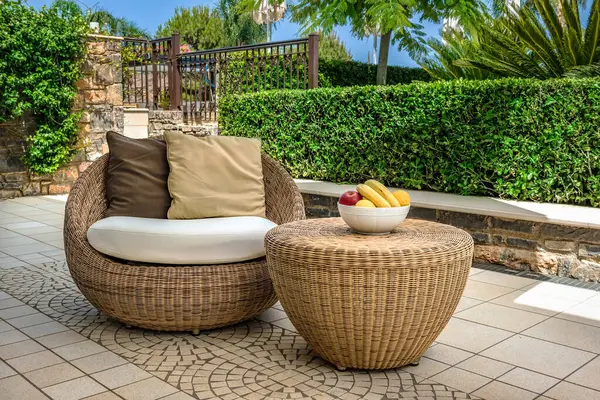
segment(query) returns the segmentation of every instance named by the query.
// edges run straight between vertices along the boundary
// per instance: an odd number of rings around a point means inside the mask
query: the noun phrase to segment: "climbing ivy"
[[[39,174],[52,173],[73,156],[78,137],[78,125],[80,114],[72,112],[77,92],[76,83],[81,76],[81,68],[85,52],[85,37],[87,29],[83,16],[77,9],[61,3],[36,10],[19,0],[5,0],[0,3],[0,122],[22,118],[26,113],[34,118],[36,125],[36,133],[28,138],[29,144],[24,160],[32,172]]]

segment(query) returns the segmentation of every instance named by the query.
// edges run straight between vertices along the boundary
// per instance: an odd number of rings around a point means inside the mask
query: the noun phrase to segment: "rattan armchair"
[[[85,297],[103,313],[128,325],[163,331],[191,331],[196,334],[201,330],[220,327],[236,323],[250,318],[270,307],[276,302],[276,296],[269,276],[265,258],[242,263],[198,266],[154,265],[123,261],[101,254],[91,247],[87,240],[87,230],[95,222],[102,218],[107,206],[105,187],[105,177],[108,164],[108,156],[104,155],[92,164],[74,184],[67,203],[64,228],[65,248],[69,270],[75,282]],[[266,217],[275,223],[280,224],[306,218],[302,198],[291,176],[275,161],[264,154],[262,160],[266,199]]]

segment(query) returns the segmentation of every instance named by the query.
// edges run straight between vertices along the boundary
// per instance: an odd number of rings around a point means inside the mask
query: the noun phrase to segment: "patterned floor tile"
[[[27,327],[22,330],[36,328],[30,333],[42,344],[60,353],[61,346],[67,359],[80,355],[84,357],[72,362],[110,388],[122,387],[122,396],[135,398],[135,393],[143,388],[151,393],[153,387],[165,396],[169,392],[168,387],[156,383],[162,380],[183,392],[171,394],[175,400],[180,398],[241,399],[372,399],[385,400],[411,398],[416,399],[470,399],[475,397],[440,384],[421,383],[425,377],[402,369],[380,372],[338,371],[313,353],[305,340],[294,331],[292,325],[279,318],[285,315],[279,306],[264,314],[262,319],[255,319],[230,327],[204,332],[198,336],[182,333],[156,332],[133,328],[129,329],[99,313],[80,293],[71,278],[64,262],[55,262],[27,265],[0,271],[0,289],[20,300],[28,306],[51,318],[54,322]],[[111,359],[122,358],[143,370],[145,374],[121,371],[120,362],[113,364],[108,359],[105,370],[96,373],[93,365],[96,357],[100,366],[104,353],[90,354],[100,350],[94,344],[88,345],[83,339],[87,338],[115,354]],[[44,389],[51,396],[61,397],[72,384],[67,382]],[[441,368],[430,368],[429,376],[447,368],[443,363]],[[87,382],[90,392],[101,390],[97,385]],[[423,358],[422,366],[437,362]],[[143,387],[143,381],[153,382],[155,386]],[[73,330],[61,331],[59,325]]]

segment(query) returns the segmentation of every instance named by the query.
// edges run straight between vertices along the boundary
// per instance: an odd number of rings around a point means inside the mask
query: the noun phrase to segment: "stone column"
[[[83,110],[81,122],[81,138],[85,153],[80,156],[87,162],[93,161],[108,151],[106,143],[106,133],[109,129],[123,134],[123,99],[122,78],[121,47],[123,38],[98,35],[89,35],[88,40],[88,52],[84,65],[84,78],[78,82],[79,91],[76,104],[76,110]]]

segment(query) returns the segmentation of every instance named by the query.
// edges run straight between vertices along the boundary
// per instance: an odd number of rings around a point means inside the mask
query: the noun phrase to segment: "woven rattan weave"
[[[273,305],[276,300],[264,258],[242,263],[223,265],[184,266],[166,265],[146,265],[126,262],[103,255],[92,248],[87,240],[87,230],[95,222],[101,219],[107,207],[105,181],[108,159],[106,154],[91,165],[73,186],[66,208],[64,232],[67,261],[73,279],[86,298],[102,312],[129,325],[157,330],[174,331],[192,331],[196,333],[200,330],[224,326],[248,319]],[[267,218],[278,224],[304,219],[304,210],[302,198],[291,176],[276,162],[267,156],[263,156],[263,171],[265,187]]]
[[[340,368],[379,369],[394,368],[416,362],[444,328],[455,310],[466,284],[473,257],[473,240],[468,233],[453,227],[426,221],[408,219],[393,233],[381,236],[367,236],[355,234],[339,218],[298,221],[275,228],[266,235],[268,268],[277,294],[292,323],[318,354]]]

